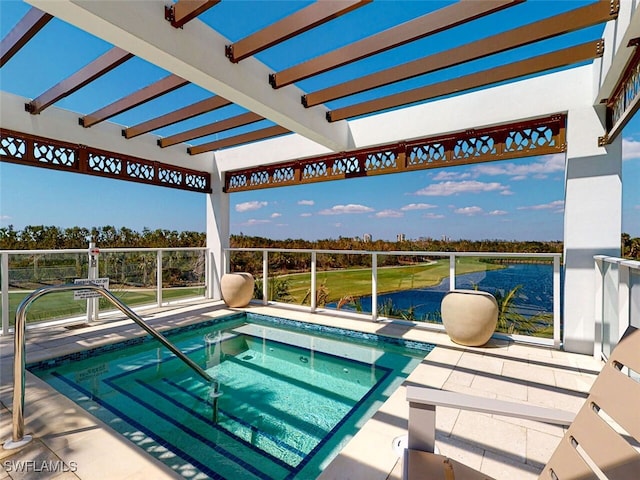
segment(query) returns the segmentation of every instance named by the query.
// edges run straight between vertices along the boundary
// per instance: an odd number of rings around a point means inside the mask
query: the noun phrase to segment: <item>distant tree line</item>
[[[111,225],[87,228],[83,227],[60,228],[55,226],[30,225],[19,231],[11,225],[0,228],[0,250],[58,249],[87,248],[89,240],[95,241],[100,248],[148,248],[201,247],[206,245],[206,234],[202,232],[159,229],[152,230],[145,228],[140,232],[124,227],[117,228]],[[494,239],[476,240],[441,240],[429,238],[397,242],[381,240],[365,242],[361,240],[348,237],[310,241],[298,239],[275,240],[267,238],[240,234],[230,236],[230,246],[238,248],[266,248],[338,250],[397,251],[469,252],[530,253],[561,253],[563,248],[562,241],[507,241]],[[623,233],[621,237],[622,254],[625,258],[640,259],[640,238]],[[346,262],[350,266],[358,266],[358,262],[368,262],[367,257],[359,255],[338,255],[335,260],[338,264]],[[290,262],[290,256],[283,256],[282,263]],[[395,259],[401,263],[405,260],[400,256]]]
[[[416,240],[398,241],[375,240],[366,242],[357,238],[343,237],[313,241],[297,239],[275,240],[262,237],[239,235],[231,235],[230,243],[232,247],[244,248],[301,249],[330,250],[389,251],[414,252],[420,251],[429,252],[457,252],[544,253],[562,253],[562,242],[556,241],[448,240],[439,240],[428,238]],[[364,268],[371,268],[371,257],[367,255],[330,253],[317,254],[317,269]],[[309,268],[309,256],[304,254],[281,252],[271,252],[269,256],[269,270],[275,272],[286,272],[303,271]],[[258,275],[262,270],[262,254],[253,252],[232,252],[231,263],[236,271],[247,271]],[[435,256],[423,255],[418,256],[413,255],[379,255],[377,259],[378,267],[394,266],[425,262],[436,258]]]
[[[87,248],[90,240],[95,242],[100,248],[160,248],[183,247],[202,247],[206,245],[206,234],[201,232],[158,229],[152,230],[145,228],[141,233],[125,227],[118,228],[110,225],[88,228],[80,227],[62,228],[42,225],[28,226],[21,230],[17,230],[10,224],[9,226],[0,228],[0,249],[9,250],[60,249],[68,249]]]

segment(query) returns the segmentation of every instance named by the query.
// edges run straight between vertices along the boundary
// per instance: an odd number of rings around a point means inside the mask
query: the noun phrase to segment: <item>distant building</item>
[[[399,233],[401,234],[397,234],[397,242],[404,242],[406,239],[406,237],[404,233]]]
[[[368,233],[364,233],[366,234],[363,234],[363,242],[368,243],[372,241],[372,235]]]

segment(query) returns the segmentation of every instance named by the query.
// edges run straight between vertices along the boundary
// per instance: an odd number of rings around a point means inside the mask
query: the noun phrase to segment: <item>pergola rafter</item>
[[[242,144],[249,143],[291,133],[291,131],[279,125],[275,125],[243,134],[238,135],[200,145],[188,148],[187,150],[190,155],[195,155],[220,149]]]
[[[163,148],[185,142],[194,139],[228,130],[260,121],[265,119],[264,118],[252,112],[247,112],[240,115],[223,120],[164,138],[158,140],[158,146]]]
[[[293,83],[370,56],[428,36],[496,12],[523,2],[525,0],[502,0],[498,1],[483,1],[459,2],[400,25],[384,31],[294,66],[270,75],[269,80],[273,88],[280,88]]]
[[[587,61],[602,56],[604,49],[604,43],[601,39],[513,63],[430,85],[337,109],[327,112],[327,119],[331,122],[341,120],[443,96],[449,94],[465,91],[517,78]]]
[[[218,109],[227,106],[231,105],[231,102],[219,96],[214,96],[195,103],[166,114],[128,128],[122,130],[122,134],[125,138],[130,139],[148,132],[186,120]]]
[[[45,109],[51,105],[80,89],[84,86],[103,75],[112,70],[133,57],[133,55],[117,47],[114,47],[69,77],[63,80],[56,85],[25,105],[25,110],[32,114],[39,114]]]
[[[186,85],[190,83],[189,82],[175,75],[170,75],[121,99],[93,113],[80,118],[80,124],[86,128],[94,125],[107,119],[143,104]]]
[[[236,63],[246,58],[329,21],[346,14],[372,1],[373,0],[344,0],[342,1],[318,1],[255,33],[237,42],[226,46],[225,53],[231,62]]]
[[[43,12],[36,8],[32,7],[27,13],[3,39],[0,45],[0,68],[7,62],[43,28],[54,16]]]
[[[610,5],[606,2],[598,2],[593,4],[580,8],[498,34],[467,44],[378,72],[307,94],[302,97],[302,105],[309,107],[425,74],[516,48],[602,23],[617,18],[620,5]]]
[[[188,22],[195,18],[199,15],[220,2],[220,0],[178,0],[177,2],[171,5],[165,6],[165,19],[169,21],[174,28],[181,28]]]

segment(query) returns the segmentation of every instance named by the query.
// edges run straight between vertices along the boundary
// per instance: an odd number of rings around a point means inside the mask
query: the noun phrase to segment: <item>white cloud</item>
[[[477,206],[472,206],[468,207],[464,207],[460,208],[454,210],[454,213],[459,214],[470,216],[472,216],[480,214],[484,212],[482,208]]]
[[[625,160],[640,159],[640,141],[637,141],[630,138],[622,139],[622,159]]]
[[[523,180],[532,174],[535,178],[542,179],[546,178],[550,173],[563,172],[565,167],[565,158],[564,154],[555,154],[542,157],[532,163],[527,164],[499,163],[487,164],[479,165],[473,168],[473,172],[477,175],[487,175],[492,176],[503,175],[512,177],[513,180]]]
[[[453,180],[462,180],[471,177],[471,173],[466,172],[464,173],[450,171],[442,170],[432,177],[434,181]]]
[[[404,216],[404,213],[389,209],[388,209],[377,212],[374,217],[381,218],[399,218]]]
[[[507,215],[508,213],[507,211],[501,210],[494,210],[490,212],[489,211],[488,215],[493,216]]]
[[[374,212],[374,209],[363,205],[357,204],[349,204],[347,205],[335,205],[329,209],[325,209],[319,212],[319,214],[324,215],[356,214]]]
[[[313,215],[310,213],[303,213],[299,215],[302,217],[310,217]]]
[[[472,180],[473,181],[462,181],[458,182],[450,181],[433,184],[415,192],[416,195],[435,196],[448,196],[463,193],[477,193],[497,191],[508,191],[508,187],[498,182],[493,182],[489,183]]]
[[[550,202],[546,204],[542,204],[527,206],[518,207],[518,210],[553,210],[556,212],[562,212],[564,209],[564,200],[555,200],[557,201]]]
[[[428,209],[437,208],[437,205],[422,203],[412,203],[401,207],[400,211],[404,211],[421,210]]]
[[[282,216],[282,214],[277,212],[273,212],[275,213],[272,213],[270,217],[273,218],[277,218]]]
[[[11,216],[7,215],[0,215],[0,221],[11,220],[12,218]]]
[[[264,201],[252,201],[240,203],[235,205],[235,210],[238,212],[243,212],[257,210],[268,205],[268,202]]]
[[[445,215],[432,213],[427,213],[423,215],[422,214],[422,218],[429,219],[440,219],[445,218]]]
[[[258,219],[250,219],[245,222],[240,224],[242,226],[251,226],[264,224],[268,223],[272,223],[271,222],[270,220]]]
[[[312,200],[301,200],[296,203],[299,205],[305,205],[312,206],[316,203]]]

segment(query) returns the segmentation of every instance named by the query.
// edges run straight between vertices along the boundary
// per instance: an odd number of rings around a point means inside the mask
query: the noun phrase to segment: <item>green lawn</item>
[[[83,315],[86,311],[86,301],[73,300],[73,292],[53,292],[40,297],[31,304],[27,313],[27,323]],[[112,289],[111,292],[128,306],[137,306],[156,303],[156,294],[155,289]],[[163,289],[163,301],[173,300],[204,295],[204,287],[190,287],[188,288],[171,288]],[[9,292],[10,325],[14,325],[16,311],[19,305],[32,291],[26,291],[19,292]],[[113,308],[107,300],[101,298],[100,303],[101,310],[109,310]]]
[[[449,277],[449,259],[441,259],[432,263],[428,263],[396,267],[381,267],[377,268],[378,288],[378,294],[410,289],[428,287],[437,285],[445,278]],[[371,294],[371,269],[348,269],[317,272],[317,285],[319,290],[322,285],[328,292],[327,302],[337,301],[347,296],[359,297]],[[293,298],[290,302],[300,304],[310,289],[310,273],[302,273],[279,276],[279,279],[286,280],[289,285],[289,292]],[[476,257],[461,257],[456,265],[456,275],[480,271],[504,268],[499,265],[482,262]]]

